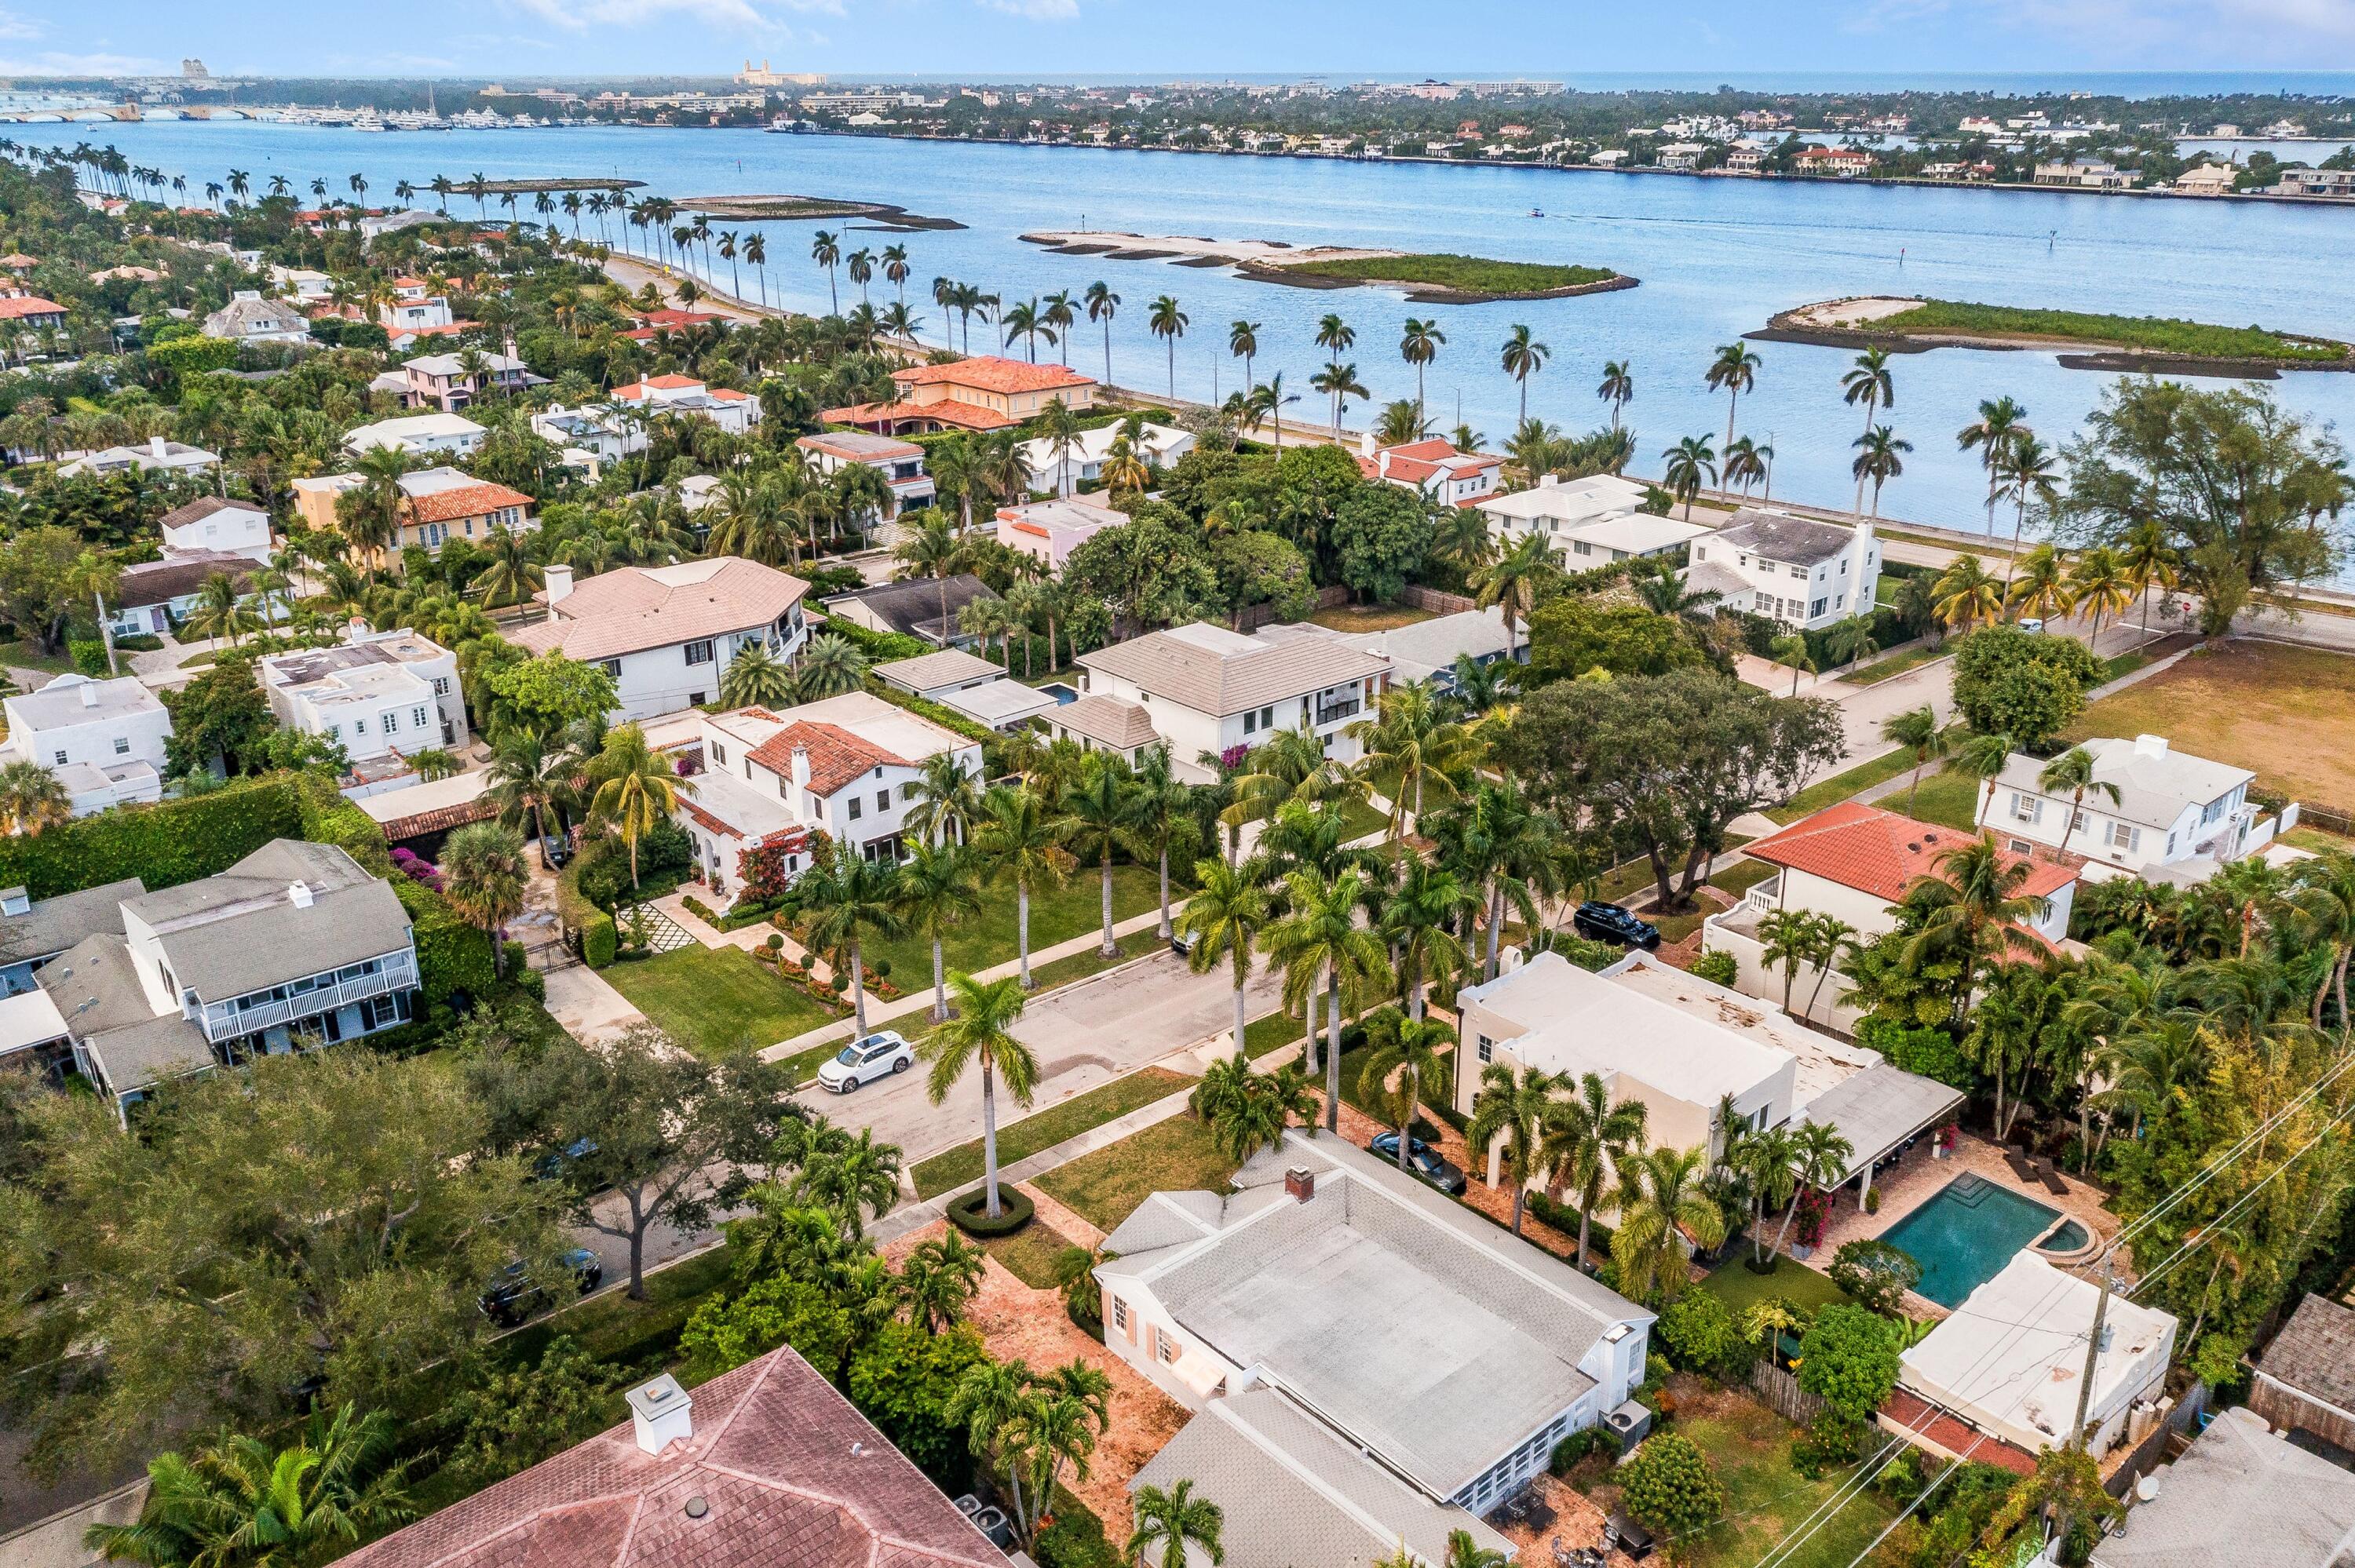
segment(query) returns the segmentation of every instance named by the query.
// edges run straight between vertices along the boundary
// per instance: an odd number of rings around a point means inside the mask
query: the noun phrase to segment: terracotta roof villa
[[[1098,382],[1062,366],[1032,364],[998,356],[978,355],[946,364],[909,366],[893,373],[898,393],[890,402],[864,404],[822,411],[821,419],[828,424],[855,426],[889,435],[956,429],[986,431],[1010,428],[1042,412],[1050,401],[1060,400],[1077,412],[1094,408]]]
[[[785,1347],[687,1392],[667,1374],[629,1392],[631,1420],[343,1558],[351,1568],[1009,1568],[1008,1562],[913,1465],[791,1349]]]

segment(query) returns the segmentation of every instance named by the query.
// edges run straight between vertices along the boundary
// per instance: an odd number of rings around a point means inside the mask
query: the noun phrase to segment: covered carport
[[[1925,1132],[1952,1119],[1967,1097],[1964,1091],[1882,1062],[1853,1073],[1801,1107],[1798,1118],[1835,1127],[1852,1150],[1839,1185],[1853,1179],[1859,1181],[1859,1207],[1863,1208],[1875,1169],[1899,1157]]]

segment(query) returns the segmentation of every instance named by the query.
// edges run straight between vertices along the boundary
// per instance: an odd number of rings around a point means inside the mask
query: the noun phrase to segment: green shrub
[[[1861,1452],[1866,1424],[1859,1418],[1836,1407],[1827,1409],[1794,1436],[1791,1450],[1791,1466],[1808,1480],[1819,1479],[1827,1470],[1853,1462]]]
[[[2007,734],[2019,749],[2041,753],[2084,709],[2085,693],[2100,681],[2105,666],[2083,643],[2065,636],[2030,632],[2009,625],[1982,628],[1956,642],[1952,689],[1956,709],[1977,734]]]
[[[406,876],[392,876],[389,883],[410,916],[423,998],[429,1006],[463,999],[470,1001],[488,996],[496,987],[490,940],[483,930],[467,923],[444,898]]]
[[[896,689],[877,679],[868,681],[866,688],[870,694],[938,725],[968,740],[991,744],[1003,739],[996,732],[942,705]]]
[[[1723,1515],[1727,1494],[1703,1453],[1688,1439],[1671,1432],[1652,1436],[1617,1472],[1627,1510],[1657,1536],[1682,1537],[1705,1530]]]
[[[1977,1086],[1977,1075],[1949,1031],[1933,1026],[1909,1026],[1897,1019],[1874,1017],[1864,1020],[1856,1031],[1859,1043],[1879,1052],[1899,1069],[1967,1090]]]
[[[1572,1433],[1559,1441],[1551,1451],[1549,1462],[1550,1472],[1557,1477],[1563,1477],[1599,1446],[1603,1436],[1600,1427],[1589,1426]]]
[[[847,617],[833,616],[813,628],[817,631],[840,635],[865,652],[871,662],[883,662],[928,654],[939,651],[931,644],[908,634],[873,631],[850,622]]]
[[[78,673],[95,679],[108,678],[110,672],[106,646],[102,641],[74,639],[69,641],[69,652]]]
[[[1724,1299],[1709,1290],[1687,1290],[1663,1310],[1658,1322],[1659,1342],[1682,1368],[1722,1379],[1736,1376],[1746,1370],[1751,1350]]]
[[[510,941],[505,944],[505,963],[507,980],[513,988],[536,1002],[544,1005],[547,991],[545,975],[529,966],[527,950],[522,943]]]
[[[160,637],[151,634],[133,634],[114,638],[113,642],[118,652],[139,652],[162,651],[163,641]]]
[[[63,823],[35,836],[0,837],[0,885],[22,885],[37,899],[138,876],[151,892],[217,874],[274,838],[307,838],[294,777],[280,774],[237,781],[204,794],[144,806],[127,807]]]
[[[1693,962],[1690,972],[1700,979],[1721,986],[1732,987],[1739,978],[1739,962],[1732,953],[1720,949],[1702,952]]]
[[[1059,1492],[1054,1500],[1051,1522],[1039,1532],[1031,1553],[1040,1568],[1122,1568],[1125,1559],[1107,1540],[1098,1516],[1068,1493]]]
[[[1797,1377],[1802,1388],[1824,1399],[1828,1405],[1859,1421],[1870,1419],[1894,1386],[1898,1372],[1898,1330],[1891,1320],[1863,1307],[1842,1303],[1827,1306],[1818,1312],[1802,1337]]]
[[[602,969],[612,966],[617,957],[618,933],[611,914],[599,910],[591,913],[580,927],[583,959],[591,969]]]
[[[986,1214],[986,1189],[977,1189],[973,1192],[948,1204],[946,1218],[961,1231],[976,1237],[1006,1236],[1024,1227],[1032,1218],[1036,1208],[1031,1199],[1013,1186],[1001,1183],[999,1191],[1001,1213],[994,1220]]]

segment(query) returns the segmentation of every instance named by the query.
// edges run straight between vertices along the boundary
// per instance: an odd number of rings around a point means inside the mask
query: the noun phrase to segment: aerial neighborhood
[[[439,128],[439,109],[287,122],[273,162],[179,167],[126,128],[25,124],[0,149],[0,1568],[553,1568],[603,1562],[709,1568],[2344,1568],[2355,1556],[2355,686],[2344,450],[2280,383],[2110,363],[2082,428],[2004,395],[2018,355],[1936,348],[1985,385],[1966,429],[1929,429],[1906,344],[1865,331],[1753,333],[1692,364],[1530,324],[1592,285],[1492,290],[1376,270],[1289,302],[1329,361],[1289,391],[1259,322],[1190,320],[1188,254],[1025,234],[1060,291],[1017,298],[955,277],[954,223],[832,197],[675,198],[633,178],[295,175],[309,133]],[[1938,181],[1940,159],[1809,143],[1769,114],[1574,138],[1540,112],[1558,83],[1232,91],[1301,114],[1461,118],[1453,145],[1577,139],[1580,167]],[[832,91],[746,62],[733,96],[597,101],[604,120],[882,132],[933,115],[923,93]],[[2200,186],[2200,169],[2051,125],[1945,133],[2018,185]],[[1115,146],[1156,109],[1071,88],[1022,97],[1033,140]],[[1838,401],[1824,431],[1768,430],[1752,394],[1778,376]],[[1302,151],[1200,88],[1202,150]],[[1707,429],[1665,431],[1646,399],[1670,379],[1707,403]],[[1830,492],[1793,489],[1790,454],[1816,434],[1841,455]],[[1927,499],[1917,445],[1969,465],[1960,508]],[[1442,381],[1518,417],[1485,434],[1440,404]],[[992,88],[938,132],[979,135],[1018,101]],[[494,86],[502,112],[593,113]]]

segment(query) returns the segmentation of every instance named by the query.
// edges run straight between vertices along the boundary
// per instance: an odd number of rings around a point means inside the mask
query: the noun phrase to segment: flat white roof
[[[1477,501],[1477,509],[1489,515],[1520,520],[1552,519],[1569,523],[1636,510],[1646,497],[1646,486],[1617,475],[1604,474],[1550,483]]]
[[[34,990],[0,999],[0,1056],[64,1037],[68,1033],[65,1021],[49,992],[36,986]]]
[[[1565,537],[1635,555],[1642,555],[1670,548],[1710,531],[1704,525],[1638,512],[1603,517],[1566,529]]]
[[[459,415],[436,412],[388,419],[354,429],[345,438],[346,447],[357,450],[428,438],[485,434],[484,427]]]
[[[36,691],[5,698],[5,706],[13,729],[38,732],[163,711],[163,705],[156,694],[135,677],[95,678],[71,673],[58,676]],[[93,694],[96,701],[85,703],[85,694]]]
[[[943,694],[935,700],[987,726],[996,727],[1055,709],[1058,705],[1055,699],[1034,688],[1011,680],[1002,679]]]
[[[366,814],[380,824],[428,811],[472,803],[489,787],[490,776],[486,770],[474,770],[450,775],[444,778],[362,798],[356,802]]]

